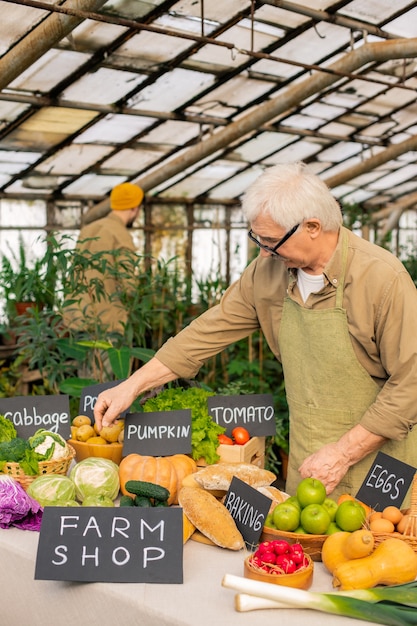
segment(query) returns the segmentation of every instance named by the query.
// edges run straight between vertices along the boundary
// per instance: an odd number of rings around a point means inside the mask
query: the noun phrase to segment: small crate
[[[216,450],[220,457],[218,462],[231,463],[250,463],[264,469],[265,459],[265,437],[252,437],[245,445],[230,445],[220,444]],[[202,467],[206,466],[207,464],[204,459],[197,460],[197,466]]]

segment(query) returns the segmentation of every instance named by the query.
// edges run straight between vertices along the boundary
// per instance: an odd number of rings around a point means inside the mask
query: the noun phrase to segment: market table
[[[26,624],[33,626],[73,626],[263,626],[278,623],[288,626],[363,626],[370,622],[324,614],[311,610],[288,609],[253,611],[245,613],[236,612],[234,608],[234,590],[223,588],[221,582],[225,573],[243,576],[244,551],[234,552],[189,540],[184,547],[184,584],[104,583],[84,583],[35,580],[34,573],[39,533],[15,528],[0,529],[0,588],[1,592],[0,625],[20,626]],[[316,563],[312,591],[331,591],[331,578],[321,563]]]

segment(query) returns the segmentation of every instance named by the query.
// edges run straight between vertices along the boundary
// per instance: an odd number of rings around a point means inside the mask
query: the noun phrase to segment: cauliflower
[[[42,429],[40,429],[28,440],[31,447],[39,456],[39,460],[59,460],[67,457],[69,452],[68,444],[61,435]]]

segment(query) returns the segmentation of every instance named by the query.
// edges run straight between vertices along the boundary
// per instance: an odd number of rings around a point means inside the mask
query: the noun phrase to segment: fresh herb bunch
[[[191,437],[192,457],[195,461],[203,457],[208,464],[216,463],[220,458],[217,453],[218,441],[218,435],[224,433],[226,429],[215,422],[211,417],[208,411],[207,398],[216,394],[215,393],[198,387],[191,387],[187,389],[178,387],[164,390],[154,397],[149,399],[144,403],[143,408],[144,412],[158,412],[175,410],[190,409],[192,421],[191,427],[192,431]]]

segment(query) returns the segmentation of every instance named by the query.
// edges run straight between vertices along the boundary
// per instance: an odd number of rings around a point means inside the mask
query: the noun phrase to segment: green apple
[[[313,477],[309,477],[304,479],[297,485],[296,496],[302,508],[303,508],[311,504],[322,504],[327,496],[324,484],[319,480]]]
[[[329,535],[337,532],[341,532],[341,528],[333,521],[332,521],[329,526],[325,534]]]
[[[310,504],[302,509],[300,517],[301,526],[310,534],[325,534],[331,522],[330,515],[324,506],[320,504]]]
[[[273,520],[273,514],[269,512],[265,519],[264,526],[268,527],[269,528],[276,528],[276,527]]]
[[[366,512],[363,506],[358,501],[352,500],[346,500],[339,505],[336,513],[335,522],[343,531],[352,532],[361,528],[365,522],[366,516]]]
[[[300,512],[296,506],[292,504],[287,504],[285,501],[276,505],[273,512],[273,521],[275,526],[278,530],[289,531],[293,531],[299,526],[300,520]]]
[[[295,505],[299,510],[301,513],[301,506],[296,496],[291,496],[285,500],[286,503]]]
[[[323,505],[327,510],[330,516],[332,523],[335,519],[338,506],[337,502],[331,498],[326,497],[324,501]]]

